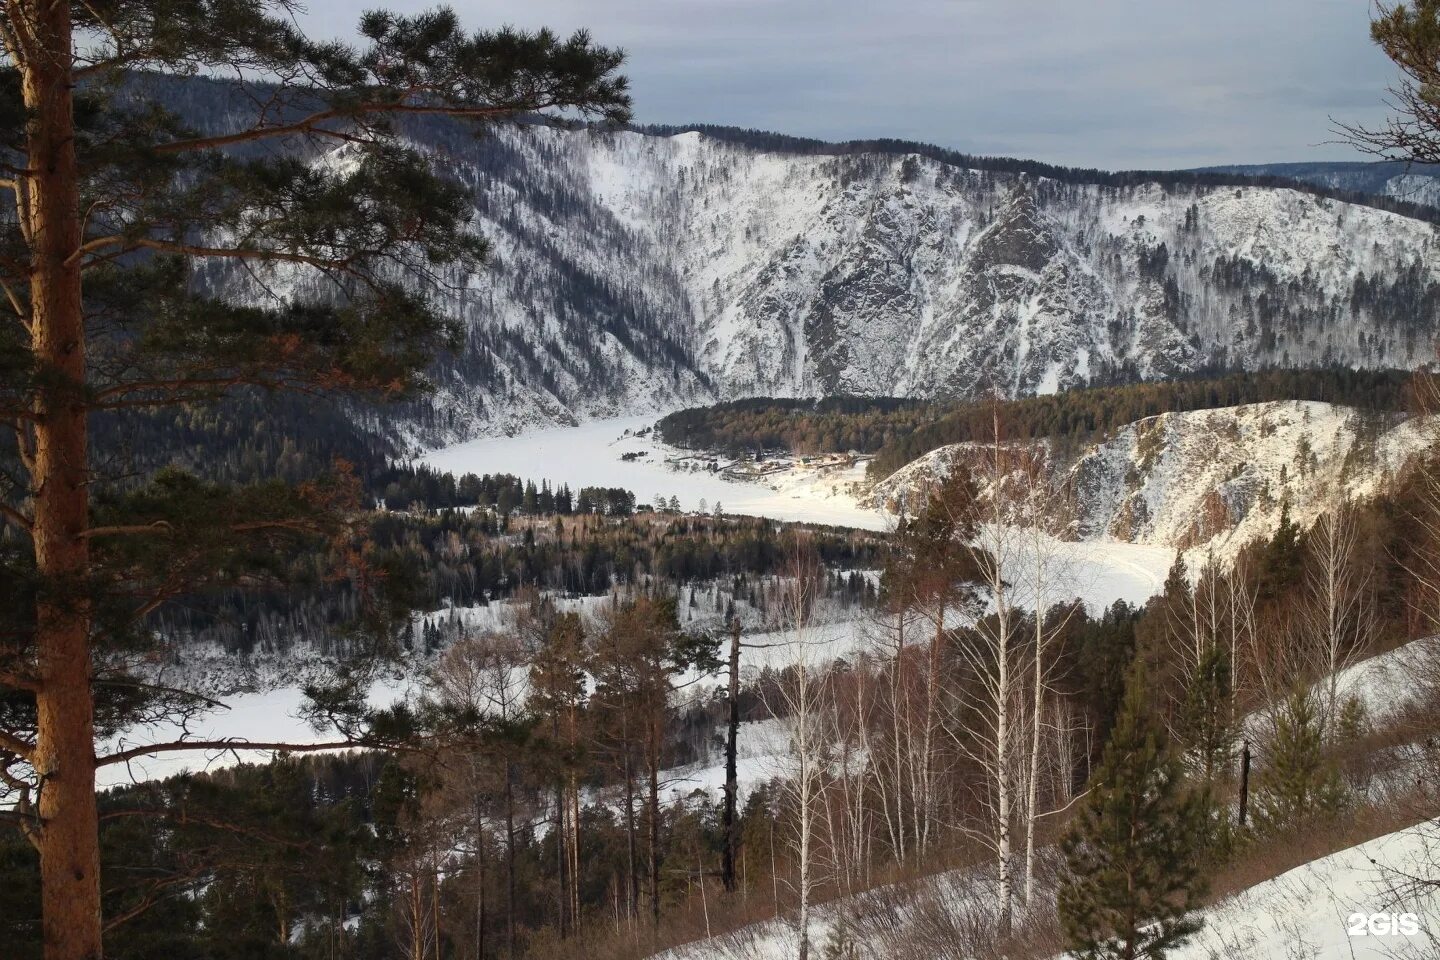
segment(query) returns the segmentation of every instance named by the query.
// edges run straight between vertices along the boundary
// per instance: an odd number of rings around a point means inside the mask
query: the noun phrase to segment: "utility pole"
[[[739,617],[731,613],[730,624],[731,634],[729,656],[727,740],[726,744],[723,824],[725,837],[722,864],[722,877],[724,889],[732,894],[736,889],[736,859],[739,827],[737,814],[738,796],[737,748],[740,712],[738,702],[741,637]]]
[[[1241,763],[1241,774],[1238,821],[1240,826],[1245,826],[1247,818],[1248,794],[1248,784],[1251,759],[1250,746],[1248,740],[1243,741]]]

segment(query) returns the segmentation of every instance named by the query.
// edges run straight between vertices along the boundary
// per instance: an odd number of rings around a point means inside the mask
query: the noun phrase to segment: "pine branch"
[[[8,752],[28,763],[33,759],[34,745],[10,733],[0,730],[0,751]]]
[[[286,753],[314,752],[359,747],[375,747],[375,743],[359,738],[304,744],[289,742],[257,742],[234,738],[206,741],[176,741],[140,746],[97,757],[96,768],[124,763],[143,757],[166,753],[207,750],[220,752],[263,751]]]
[[[173,526],[166,520],[158,520],[148,524],[93,527],[81,532],[78,536],[83,539],[108,536],[155,534],[173,534]]]
[[[21,675],[5,671],[0,671],[0,685],[16,690],[22,690],[33,693],[39,689],[39,683],[33,679]]]
[[[298,121],[267,127],[258,127],[236,133],[176,141],[155,146],[155,152],[165,155],[213,149],[282,136],[300,134],[329,136],[350,139],[354,137],[319,125],[333,120],[358,119],[363,116],[396,114],[445,116],[477,119],[513,116],[523,111],[537,111],[568,105],[557,101],[537,101],[529,104],[510,106],[462,107],[428,106],[403,103],[367,103],[343,110],[333,108],[316,112]]]
[[[111,235],[92,240],[83,245],[69,258],[71,262],[77,262],[86,254],[117,247],[104,257],[89,262],[86,266],[93,266],[140,249],[150,249],[158,252],[213,259],[258,260],[268,262],[284,262],[305,265],[324,270],[338,270],[358,277],[351,268],[357,257],[374,252],[364,251],[340,261],[271,249],[211,247],[159,240],[152,238],[128,239],[122,235]]]
[[[4,518],[28,534],[33,530],[33,521],[21,511],[3,502],[0,502],[0,517]]]

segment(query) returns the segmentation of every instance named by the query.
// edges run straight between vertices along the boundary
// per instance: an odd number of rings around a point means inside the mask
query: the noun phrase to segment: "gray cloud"
[[[469,24],[590,29],[597,41],[626,48],[639,122],[713,122],[833,139],[901,136],[973,152],[1027,156],[1059,163],[1107,167],[1178,167],[1220,163],[1358,158],[1349,148],[1333,143],[1332,120],[1373,122],[1383,116],[1382,97],[1395,71],[1368,39],[1369,0],[816,0],[529,0],[524,5],[493,0],[451,0]],[[310,0],[309,29],[337,33],[359,8],[342,0]],[[434,2],[375,0],[402,11],[424,9]]]

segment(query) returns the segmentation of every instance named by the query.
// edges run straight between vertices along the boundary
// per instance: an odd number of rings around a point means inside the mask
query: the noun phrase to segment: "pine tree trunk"
[[[576,775],[572,772],[570,779],[569,799],[572,825],[570,848],[570,868],[572,920],[576,934],[581,932],[582,918],[580,898],[580,829],[581,821],[578,785]]]
[[[487,930],[487,918],[485,888],[486,882],[485,865],[486,857],[485,850],[483,814],[480,795],[477,790],[475,801],[476,846],[475,851],[477,878],[476,909],[476,960],[485,960],[485,942]]]
[[[556,852],[557,915],[559,934],[562,940],[568,936],[567,915],[569,904],[568,854],[569,846],[567,825],[568,817],[568,802],[565,773],[562,769],[557,772],[553,788],[553,796],[555,808]],[[560,714],[557,708],[552,717],[552,735],[556,744],[560,742]]]
[[[557,778],[554,788],[556,843],[556,853],[557,915],[559,935],[563,941],[569,933],[567,918],[569,903],[568,850],[567,809],[568,805],[563,778]]]
[[[624,769],[626,796],[627,865],[629,877],[628,890],[627,916],[633,921],[638,919],[639,881],[637,847],[637,832],[635,810],[635,778],[629,741],[625,746]]]
[[[38,49],[22,60],[22,93],[30,118],[27,123],[28,169],[28,203],[21,220],[32,250],[31,308],[32,348],[43,373],[50,378],[37,402],[32,480],[34,495],[33,543],[37,572],[47,587],[36,606],[36,645],[38,657],[37,728],[34,768],[43,785],[38,802],[44,954],[47,960],[98,960],[102,955],[101,917],[88,602],[78,594],[88,574],[87,420],[83,392],[86,364],[80,269],[73,256],[81,244],[79,181],[73,117],[70,4],[26,3],[19,14]]]

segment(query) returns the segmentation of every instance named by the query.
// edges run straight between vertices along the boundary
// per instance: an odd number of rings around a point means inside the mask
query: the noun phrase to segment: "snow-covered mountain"
[[[463,353],[440,364],[438,394],[412,414],[417,439],[431,443],[551,422],[748,395],[876,394],[961,398],[994,387],[1012,395],[1059,390],[1097,380],[1159,378],[1213,366],[1250,368],[1321,363],[1409,367],[1431,358],[1440,291],[1436,228],[1422,220],[1287,188],[1147,181],[1123,186],[959,166],[920,154],[808,152],[691,132],[675,135],[528,126],[500,128],[478,141],[459,127],[427,124],[413,135],[474,192],[476,228],[494,243],[493,267],[450,302],[471,333]]]
[[[1240,175],[1261,178],[1280,178],[1307,183],[1333,190],[1361,195],[1382,196],[1409,203],[1432,207],[1440,206],[1440,169],[1433,165],[1415,164],[1403,161],[1319,161],[1266,164],[1226,165],[1198,169],[1194,172],[1205,174]]]
[[[1379,415],[1324,403],[1285,401],[1209,410],[1168,413],[1127,424],[1100,442],[1072,454],[1057,452],[1049,442],[1036,442],[1036,450],[1069,496],[1044,503],[1050,518],[1065,524],[1067,535],[1082,540],[1113,539],[1228,557],[1256,536],[1272,536],[1287,505],[1294,521],[1305,527],[1344,500],[1372,497],[1433,439],[1430,429],[1413,419],[1395,422]],[[955,444],[930,452],[874,486],[868,501],[892,508],[918,502],[921,493],[957,461],[979,463],[987,451],[974,444]]]

